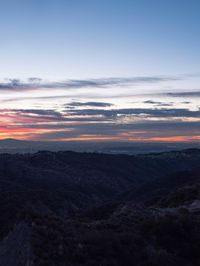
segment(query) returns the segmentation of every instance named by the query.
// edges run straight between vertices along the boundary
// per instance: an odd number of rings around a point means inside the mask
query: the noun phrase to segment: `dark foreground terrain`
[[[169,266],[200,266],[200,150],[194,149],[176,152],[133,156],[123,155],[112,155],[89,153],[61,152],[40,152],[33,154],[0,154],[0,266],[77,266],[82,265],[89,266]]]

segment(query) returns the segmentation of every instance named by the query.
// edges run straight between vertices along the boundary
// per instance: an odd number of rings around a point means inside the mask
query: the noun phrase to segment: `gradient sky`
[[[200,0],[63,0],[7,0],[0,2],[0,133],[0,139],[7,138],[42,140],[89,140],[110,141],[200,141],[200,26]]]

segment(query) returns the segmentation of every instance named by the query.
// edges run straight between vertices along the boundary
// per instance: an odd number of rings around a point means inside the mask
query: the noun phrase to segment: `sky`
[[[200,20],[200,0],[63,0],[0,0],[0,139],[13,138],[26,140],[71,141],[92,141],[169,142],[200,142],[200,136]]]

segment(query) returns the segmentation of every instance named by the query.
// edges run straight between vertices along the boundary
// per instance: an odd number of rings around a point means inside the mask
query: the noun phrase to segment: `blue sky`
[[[8,0],[0,2],[0,99],[1,109],[0,138],[11,137],[26,139],[71,140],[162,141],[169,140],[176,141],[199,141],[200,103],[200,90],[199,86],[200,78],[200,1],[195,0],[65,0]]]
[[[200,65],[200,55],[199,51],[200,41],[199,27],[200,23],[200,2],[196,0],[110,0],[30,0],[7,0],[0,2],[0,11],[1,57],[0,68],[2,77],[26,77],[35,76],[43,78],[59,79],[68,78],[88,78],[113,76],[156,75],[177,74],[198,72]]]

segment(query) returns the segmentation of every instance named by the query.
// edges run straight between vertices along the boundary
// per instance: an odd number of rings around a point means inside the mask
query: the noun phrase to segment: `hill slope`
[[[200,241],[200,172],[199,168],[200,156],[200,150],[192,150],[135,156],[64,152],[40,152],[33,154],[0,154],[0,209],[1,213],[0,220],[0,266],[25,266],[56,265],[60,266],[71,265],[137,265],[162,265],[199,265],[200,261],[199,251]]]

